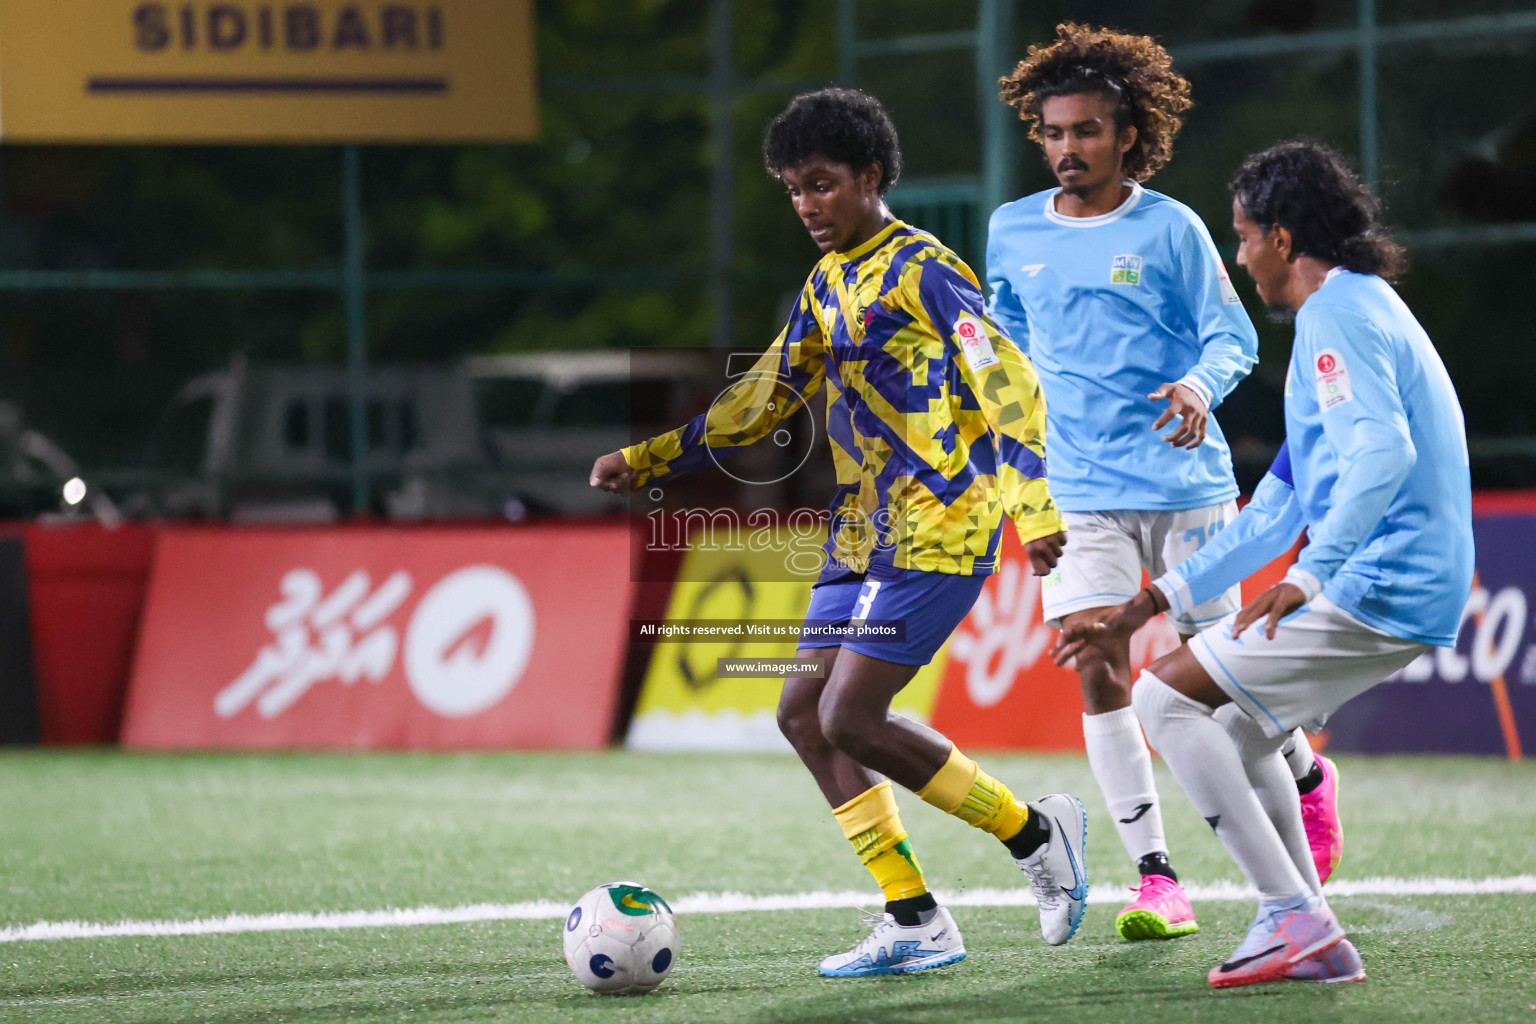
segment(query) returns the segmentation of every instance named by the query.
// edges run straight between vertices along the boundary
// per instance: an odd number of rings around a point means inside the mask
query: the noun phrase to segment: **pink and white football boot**
[[[1326,882],[1337,867],[1342,857],[1343,841],[1343,830],[1338,808],[1339,776],[1336,765],[1329,759],[1318,753],[1315,760],[1322,770],[1323,780],[1312,792],[1300,795],[1300,803],[1305,830],[1320,882]]]

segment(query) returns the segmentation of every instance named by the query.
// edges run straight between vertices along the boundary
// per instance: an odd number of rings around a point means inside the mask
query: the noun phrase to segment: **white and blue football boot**
[[[1040,814],[1050,825],[1050,839],[1026,857],[1014,861],[1030,880],[1039,909],[1042,937],[1051,945],[1062,945],[1075,934],[1082,920],[1089,887],[1084,851],[1086,840],[1086,815],[1081,801],[1069,794],[1053,794],[1028,804],[1031,814]]]
[[[819,974],[829,977],[866,977],[913,972],[946,966],[964,960],[966,953],[959,930],[947,909],[940,907],[928,923],[910,927],[899,925],[891,914],[864,912],[860,925],[872,928],[872,932],[848,952],[827,957],[820,965]]]

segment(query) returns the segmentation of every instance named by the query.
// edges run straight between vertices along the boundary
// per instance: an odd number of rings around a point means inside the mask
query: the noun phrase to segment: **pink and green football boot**
[[[1116,930],[1121,937],[1129,941],[1170,938],[1194,934],[1199,930],[1190,901],[1181,885],[1173,879],[1162,875],[1143,875],[1141,886],[1132,888],[1138,897],[1120,912],[1115,921]]]
[[[1338,807],[1339,777],[1336,765],[1329,759],[1319,754],[1315,758],[1323,773],[1323,780],[1312,792],[1300,795],[1300,803],[1305,830],[1320,882],[1326,882],[1337,867],[1342,857],[1343,831]]]

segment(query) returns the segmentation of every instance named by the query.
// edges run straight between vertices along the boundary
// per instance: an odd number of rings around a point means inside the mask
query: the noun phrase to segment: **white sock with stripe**
[[[1211,708],[1174,690],[1149,671],[1143,671],[1133,690],[1133,705],[1152,743],[1164,759],[1197,810],[1212,826],[1215,833],[1264,900],[1282,900],[1311,894],[1312,889],[1302,877],[1250,781],[1231,737],[1215,719]]]
[[[1281,755],[1280,746],[1287,738],[1270,739],[1253,719],[1234,703],[1216,710],[1214,717],[1232,739],[1245,770],[1247,777],[1303,880],[1314,894],[1321,895],[1322,888],[1306,834],[1292,770]]]

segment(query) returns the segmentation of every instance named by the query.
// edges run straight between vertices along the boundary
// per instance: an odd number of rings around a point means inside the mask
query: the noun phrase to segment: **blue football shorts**
[[[859,620],[874,626],[899,623],[898,636],[889,638],[872,633],[864,638],[802,637],[798,646],[801,650],[838,646],[878,660],[907,665],[926,665],[968,613],[985,583],[986,575],[963,575],[907,570],[892,579],[877,579],[851,571],[825,579],[814,586],[805,618],[807,631],[814,625],[848,626]]]

